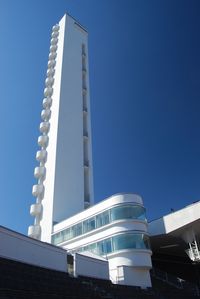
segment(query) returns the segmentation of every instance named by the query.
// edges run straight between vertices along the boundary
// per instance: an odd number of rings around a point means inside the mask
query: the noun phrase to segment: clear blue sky
[[[194,0],[97,0],[58,0],[54,1],[28,0],[0,0],[0,136],[1,140],[0,155],[0,224],[26,234],[27,228],[34,220],[29,214],[29,207],[35,201],[30,192],[35,181],[33,171],[36,165],[35,156],[37,144],[38,131],[49,47],[51,28],[67,11],[89,30],[89,51],[92,121],[95,200],[97,202],[117,192],[133,192],[142,194],[149,221],[169,212],[171,208],[178,209],[200,199],[200,17],[200,0]]]

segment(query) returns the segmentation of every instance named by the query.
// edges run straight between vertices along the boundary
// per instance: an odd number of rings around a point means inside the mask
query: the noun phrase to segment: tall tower
[[[36,153],[36,158],[39,163],[34,172],[34,176],[38,180],[37,184],[33,186],[32,194],[36,197],[36,203],[31,206],[30,211],[31,215],[35,217],[34,225],[30,226],[28,232],[28,236],[47,242],[51,242],[51,234],[53,225],[87,208],[93,204],[93,186],[92,163],[90,112],[89,80],[88,61],[88,35],[86,30],[75,20],[70,15],[65,15],[58,24],[52,27],[51,41],[47,72],[44,91],[43,108],[41,115],[42,121],[40,125],[40,130],[41,134],[38,139],[38,145],[42,148]]]

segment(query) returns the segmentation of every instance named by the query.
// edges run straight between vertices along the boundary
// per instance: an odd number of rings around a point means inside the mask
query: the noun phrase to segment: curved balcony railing
[[[32,191],[32,195],[35,197],[38,197],[43,195],[44,193],[44,185],[40,184],[35,184],[37,185],[33,185]]]
[[[38,152],[37,150],[36,156],[36,160],[40,162],[45,163],[47,159],[47,151],[45,150],[39,150]]]
[[[30,212],[31,216],[34,216],[41,215],[42,209],[42,204],[38,203],[34,204],[32,204],[30,208]]]
[[[46,175],[46,168],[43,166],[37,166],[39,167],[35,167],[34,173],[34,177],[38,179],[44,178],[42,179],[44,179]]]
[[[48,134],[50,127],[50,123],[48,122],[43,122],[41,123],[40,124],[40,131],[41,133],[45,133]]]
[[[40,225],[31,225],[30,227],[29,225],[28,232],[28,236],[33,238],[37,238],[39,237],[41,233],[41,229]]]
[[[47,135],[41,135],[43,136],[39,136],[38,139],[38,145],[42,147],[47,147],[48,146],[49,138]]]

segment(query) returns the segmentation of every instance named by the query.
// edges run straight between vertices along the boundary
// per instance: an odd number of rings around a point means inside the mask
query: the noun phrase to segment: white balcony
[[[48,122],[44,122],[40,123],[40,132],[42,133],[46,133],[46,135],[49,131],[50,127],[50,123]]]
[[[36,184],[38,185],[33,185],[32,191],[32,195],[35,197],[42,196],[44,192],[44,185],[40,184]]]
[[[49,68],[48,70],[47,68],[47,77],[53,77],[55,73],[55,70],[53,68]]]
[[[56,45],[58,42],[58,38],[52,38],[50,43],[52,44],[50,45]]]
[[[45,150],[39,150],[41,151],[37,151],[36,155],[36,159],[37,161],[45,163],[47,159],[47,151]]]
[[[50,97],[53,93],[53,88],[48,86],[48,88],[47,86],[44,90],[44,96],[46,97]]]
[[[50,49],[51,54],[52,52],[56,52],[57,50],[57,45],[52,45],[51,44]]]
[[[57,24],[52,27],[52,31],[59,31],[60,26]]]
[[[57,53],[55,52],[51,53],[49,55],[49,60],[55,59],[57,57]]]
[[[40,136],[38,138],[38,145],[42,147],[47,147],[48,145],[49,140],[48,136],[44,135]]]
[[[50,108],[52,104],[52,98],[48,97],[49,98],[44,98],[43,101],[43,106],[46,110],[46,108]]]
[[[44,120],[48,121],[50,119],[51,115],[51,110],[47,108],[47,109],[42,110],[41,114],[41,118]]]
[[[34,173],[34,177],[38,179],[41,178],[43,178],[44,179],[46,175],[46,168],[42,166],[37,166],[39,167],[35,167]]]
[[[39,238],[39,237],[41,233],[41,229],[40,225],[31,225],[30,227],[29,225],[28,232],[28,236],[34,238]]]
[[[47,77],[46,81],[45,79],[45,84],[48,88],[48,86],[52,86],[54,82],[54,78],[52,77]]]
[[[38,204],[32,204],[30,208],[30,215],[32,216],[36,216],[41,214],[42,210],[42,204],[36,203]]]
[[[51,35],[53,39],[54,38],[57,38],[59,34],[59,32],[57,31],[53,31]]]
[[[56,61],[54,60],[49,60],[48,63],[48,68],[54,68],[56,64]]]

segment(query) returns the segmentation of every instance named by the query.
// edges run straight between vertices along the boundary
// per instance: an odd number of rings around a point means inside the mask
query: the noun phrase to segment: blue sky
[[[89,30],[89,51],[92,121],[95,200],[97,202],[115,193],[122,192],[132,192],[141,194],[147,209],[147,218],[151,220],[169,212],[171,208],[178,209],[200,199],[200,54],[200,42],[199,38],[200,22],[200,2],[196,0],[145,0],[59,0],[55,1],[23,0],[0,0],[0,134],[1,138],[0,159],[0,185],[1,189],[0,206],[0,224],[26,234],[27,228],[34,221],[29,214],[29,207],[35,200],[30,193],[34,182],[33,171],[36,164],[35,157],[43,94],[49,47],[51,28],[67,11]]]

